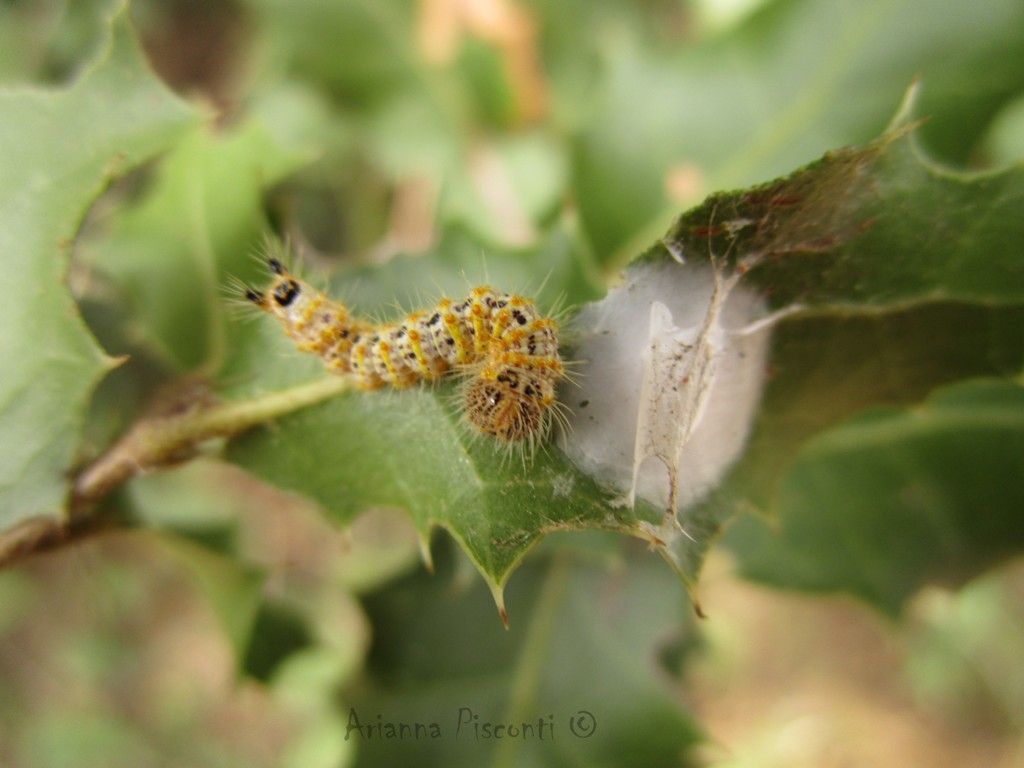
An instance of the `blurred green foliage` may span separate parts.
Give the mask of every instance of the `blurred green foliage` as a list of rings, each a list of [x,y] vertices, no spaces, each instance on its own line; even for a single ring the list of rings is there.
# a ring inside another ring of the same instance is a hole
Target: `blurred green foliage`
[[[27,0],[0,5],[0,251],[15,284],[2,308],[0,529],[63,514],[73,468],[98,455],[141,413],[156,388],[197,373],[228,400],[277,391],[321,374],[317,360],[300,360],[275,329],[232,316],[222,288],[230,277],[261,279],[252,252],[268,227],[289,236],[359,311],[380,315],[484,279],[574,307],[600,296],[615,273],[665,233],[676,215],[719,189],[750,187],[789,173],[840,147],[878,138],[916,77],[921,128],[884,153],[856,194],[814,207],[840,233],[835,248],[768,262],[749,278],[779,306],[800,303],[806,311],[781,325],[768,389],[748,453],[700,515],[700,541],[682,558],[691,588],[710,540],[741,504],[775,517],[741,519],[728,538],[746,571],[767,583],[853,591],[895,614],[923,582],[961,583],[1021,548],[1021,314],[1024,303],[1021,149],[1024,145],[1024,9],[1018,1],[774,0],[718,27],[703,5],[668,0],[450,3],[403,0],[136,0],[129,11],[113,0]],[[628,530],[657,511],[611,511],[611,498],[554,451],[537,462],[531,479],[459,440],[445,389],[336,400],[233,442],[228,455],[258,476],[296,489],[345,524],[371,505],[407,507],[418,534],[387,529],[383,547],[343,554],[301,503],[255,492],[224,466],[198,466],[132,482],[104,504],[111,518],[138,528],[97,556],[84,580],[58,555],[0,576],[0,763],[13,766],[103,766],[113,754],[134,765],[329,765],[399,762],[558,765],[679,764],[701,730],[676,699],[679,665],[696,643],[684,590],[668,568],[601,533],[561,534],[542,544],[507,590],[513,629],[501,630],[488,591],[448,543],[434,541],[436,575],[412,566],[435,521],[447,525],[498,594],[525,553],[551,528]],[[447,718],[465,706],[498,723],[591,711],[599,727],[594,739],[421,744],[345,739],[350,711],[397,721]],[[186,680],[234,679],[230,660],[265,682],[273,728],[211,726],[209,698],[152,673],[165,664]],[[953,644],[982,659],[995,613],[1014,600],[981,594],[981,620],[954,617],[933,632],[910,668],[919,691],[978,687],[930,672]],[[196,608],[161,602],[163,579],[189,577],[225,629],[224,646],[145,646],[147,632],[172,629]],[[272,556],[255,569],[252,539],[300,540],[295,574]],[[999,659],[1020,650],[1013,619]],[[675,226],[707,225],[706,205]],[[132,358],[115,372],[102,351]],[[107,605],[110,621],[92,621],[94,605]]]

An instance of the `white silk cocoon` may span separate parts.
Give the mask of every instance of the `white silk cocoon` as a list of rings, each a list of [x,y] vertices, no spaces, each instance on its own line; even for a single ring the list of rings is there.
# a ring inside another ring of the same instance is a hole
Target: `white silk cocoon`
[[[564,397],[572,413],[563,448],[578,467],[603,484],[622,492],[625,504],[637,497],[680,511],[704,498],[742,452],[766,376],[766,363],[772,325],[758,296],[734,281],[718,280],[708,264],[664,262],[642,263],[627,270],[624,282],[599,301],[584,308],[575,319],[577,387],[566,387]]]

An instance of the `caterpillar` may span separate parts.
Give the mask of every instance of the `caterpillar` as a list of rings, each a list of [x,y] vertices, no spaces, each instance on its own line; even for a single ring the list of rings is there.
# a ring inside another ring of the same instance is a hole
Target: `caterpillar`
[[[386,386],[406,388],[422,380],[435,381],[453,373],[467,376],[461,399],[465,415],[472,428],[505,444],[532,448],[544,439],[554,419],[563,419],[556,396],[556,386],[566,373],[559,351],[557,322],[541,314],[532,300],[485,286],[473,288],[469,296],[459,302],[444,298],[431,309],[409,313],[402,321],[378,324],[353,316],[345,305],[330,299],[291,273],[278,258],[270,257],[267,262],[273,281],[264,291],[243,286],[245,299],[276,318],[300,350],[320,356],[328,372],[353,376],[360,390],[373,390]]]

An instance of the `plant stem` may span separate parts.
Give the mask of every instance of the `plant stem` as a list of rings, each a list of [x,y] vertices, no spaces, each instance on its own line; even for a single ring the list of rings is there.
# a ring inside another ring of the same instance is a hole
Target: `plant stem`
[[[257,425],[326,400],[351,388],[353,383],[350,377],[330,376],[285,390],[238,402],[214,403],[205,389],[190,387],[186,393],[179,392],[172,401],[137,421],[121,439],[76,478],[71,489],[70,512],[66,518],[42,517],[30,520],[0,537],[0,568],[30,555],[59,547],[109,525],[110,521],[96,512],[96,504],[136,474],[172,466],[194,456],[200,444],[211,439],[235,435]]]
[[[71,508],[73,517],[100,500],[135,474],[175,464],[190,457],[202,442],[215,438],[232,436],[259,424],[325,400],[350,388],[353,383],[346,377],[325,377],[312,382],[249,400],[209,406],[202,402],[192,404],[169,415],[160,414],[142,418],[116,444],[78,477],[73,486]]]

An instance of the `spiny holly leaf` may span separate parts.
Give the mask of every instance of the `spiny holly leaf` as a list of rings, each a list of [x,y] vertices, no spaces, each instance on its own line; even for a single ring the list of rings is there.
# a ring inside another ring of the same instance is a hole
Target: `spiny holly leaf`
[[[839,145],[870,140],[914,77],[923,82],[919,114],[930,119],[922,129],[928,147],[943,160],[960,164],[969,158],[990,117],[1022,92],[1024,59],[1014,54],[1024,45],[1024,6],[1014,0],[985,0],[975,5],[909,0],[864,3],[856,0],[778,0],[768,3],[728,36],[714,36],[683,45],[666,33],[664,43],[632,38],[614,25],[614,16],[589,13],[562,2],[551,16],[551,31],[574,56],[557,61],[555,85],[560,102],[585,103],[573,157],[573,187],[583,229],[599,259],[613,266],[624,263],[662,231],[675,210],[718,189],[745,187],[789,172]],[[565,76],[589,62],[587,87]],[[629,179],[629,195],[621,195],[620,179]]]
[[[853,410],[882,402],[920,397],[938,384],[964,376],[1020,370],[1021,358],[1019,306],[992,304],[1019,291],[1013,258],[991,257],[992,244],[968,232],[939,252],[937,262],[928,257],[923,222],[956,217],[949,204],[985,206],[993,221],[1013,222],[1021,180],[1018,171],[972,181],[948,179],[929,170],[904,139],[888,138],[867,147],[837,152],[788,178],[760,188],[718,196],[681,219],[668,235],[676,255],[725,255],[747,272],[742,280],[783,308],[799,300],[809,310],[781,323],[772,383],[749,448],[732,472],[725,492],[704,503],[692,497],[682,517],[688,535],[662,536],[658,503],[623,504],[631,476],[636,427],[621,429],[613,417],[629,406],[613,398],[605,412],[593,405],[616,377],[640,370],[649,341],[643,329],[617,353],[590,360],[581,372],[579,388],[566,387],[561,394],[575,405],[574,421],[588,424],[526,465],[505,461],[487,441],[475,441],[458,423],[458,406],[449,401],[451,390],[354,393],[234,442],[228,456],[270,480],[311,496],[344,522],[370,504],[406,507],[424,534],[431,523],[445,527],[464,545],[501,602],[500,591],[512,569],[547,531],[601,528],[652,539],[692,589],[705,551],[739,500],[763,504],[804,440]],[[959,332],[964,339],[988,332],[987,346],[946,347],[950,337],[893,335],[879,360],[879,340],[844,337],[854,323],[912,324],[924,321]],[[624,466],[588,476],[564,457],[580,455],[578,440],[623,443]],[[665,274],[690,268],[669,258],[669,249],[659,244],[628,273],[642,280],[668,283]],[[972,282],[962,299],[987,289],[986,302],[975,305],[949,302],[969,260],[984,260],[1001,278]],[[624,312],[647,318],[651,298],[630,283]],[[879,372],[873,385],[858,373],[903,354],[902,371]],[[892,280],[900,291],[888,290],[892,253],[905,254],[898,262],[905,278]],[[818,352],[785,356],[797,333]],[[789,399],[802,395],[829,405],[816,412]],[[765,375],[758,355],[750,355],[745,377]],[[575,328],[579,336],[607,334],[597,326]],[[1013,241],[1015,224],[1007,224],[1000,235]],[[639,391],[640,374],[621,386]],[[701,425],[714,444],[716,423]],[[816,355],[828,352],[830,365],[823,370]],[[834,274],[859,276],[845,284]],[[715,483],[725,466],[708,476]],[[785,423],[798,410],[799,422]],[[896,194],[899,204],[885,205]]]
[[[956,584],[1024,549],[1024,527],[1019,523],[1024,495],[1024,389],[1010,381],[978,380],[939,389],[920,406],[908,408],[881,408],[863,413],[812,439],[799,454],[782,483],[774,506],[780,521],[779,531],[764,532],[753,519],[733,536],[744,548],[743,568],[749,576],[776,584],[813,589],[841,589],[853,592],[894,613],[925,582]]]
[[[879,404],[912,404],[923,400],[934,387],[967,378],[1013,374],[1024,364],[1024,308],[937,302],[879,312],[855,313],[849,310],[791,318],[777,328],[773,344],[772,371],[744,460],[735,467],[728,486],[754,510],[771,513],[779,485],[806,440],[863,410]]]
[[[406,509],[426,540],[433,525],[444,526],[460,541],[487,579],[501,605],[501,587],[526,552],[549,530],[619,526],[624,514],[609,507],[609,496],[571,466],[553,445],[525,463],[490,440],[473,434],[461,420],[454,386],[445,383],[436,387],[384,392],[352,392],[239,437],[229,444],[228,458],[269,481],[317,500],[338,522],[347,523],[370,506],[392,506]],[[468,278],[457,271],[463,264],[478,276],[485,271],[471,243],[448,240],[433,259],[399,260],[386,268],[358,275],[360,302],[356,309],[370,314],[374,296],[394,297],[408,291],[402,282],[421,272],[434,275],[438,281],[465,293]],[[325,376],[317,359],[298,355],[275,325],[265,323],[265,346],[239,350],[239,358],[252,364],[241,390],[249,393],[301,382],[315,375]],[[534,268],[546,267],[554,277],[545,284],[549,292],[571,284],[579,296],[582,284],[571,253],[559,239],[516,261],[489,262],[485,270],[494,285],[521,285]],[[657,512],[647,508],[648,518],[656,518]],[[232,375],[244,369],[238,364]]]
[[[369,507],[389,506],[407,509],[426,541],[433,524],[445,527],[460,543],[490,583],[501,607],[501,588],[526,552],[549,531],[597,528],[628,530],[637,517],[633,511],[611,507],[612,497],[573,467],[553,446],[525,466],[503,454],[501,449],[471,437],[443,401],[445,393],[412,390],[392,393],[353,393],[294,415],[266,429],[253,432],[232,442],[229,458],[276,485],[305,494],[321,503],[332,517],[345,524]],[[648,510],[649,522],[658,519]]]
[[[70,88],[58,91],[12,90],[0,94],[0,246],[12,285],[0,307],[0,355],[5,362],[0,385],[0,531],[33,517],[60,515],[67,495],[68,477],[89,397],[98,380],[115,363],[103,355],[82,323],[65,285],[70,245],[86,209],[110,178],[167,147],[194,119],[193,113],[158,81],[146,67],[123,9],[111,20],[109,44],[89,70]],[[69,140],[69,126],[75,126],[74,140]]]
[[[680,218],[665,236],[678,254],[699,259],[710,254],[727,255],[749,272],[745,280],[762,290],[772,307],[834,308],[853,305],[880,307],[926,301],[1018,303],[1024,291],[1024,264],[1013,248],[1024,240],[1024,223],[1011,213],[1024,205],[1020,170],[967,176],[940,170],[923,158],[913,138],[901,139],[900,134],[908,129],[916,88],[911,90],[891,135],[868,146],[835,151],[795,175],[740,192],[715,194]]]
[[[802,469],[816,455],[817,435],[872,405],[917,403],[938,385],[973,377],[1018,375],[1024,365],[1024,222],[1014,214],[1024,202],[1024,170],[1017,168],[996,174],[963,176],[938,171],[920,156],[911,138],[833,154],[803,174],[735,195],[719,195],[680,219],[669,234],[674,250],[699,257],[706,252],[730,252],[774,307],[799,306],[805,310],[781,322],[776,332],[770,382],[746,454],[715,499],[693,513],[699,516],[740,503],[778,517],[782,538],[746,520],[729,537],[742,558],[752,558],[751,571],[768,580],[809,587],[847,588],[893,611],[914,587],[938,573],[960,581],[1004,556],[1011,537],[976,536],[974,529],[1010,525],[1007,505],[988,505],[984,513],[958,516],[953,524],[965,551],[955,555],[926,535],[902,577],[885,581],[895,569],[857,576],[861,556],[884,560],[888,554],[882,537],[874,542],[881,550],[832,551],[851,515],[867,520],[880,506],[856,474],[834,474],[827,489]],[[910,502],[888,504],[890,530],[911,526],[918,509]],[[962,435],[946,434],[951,454],[959,452],[973,440],[971,425],[961,422]],[[830,525],[836,528],[815,545],[823,555],[807,568],[809,530],[820,534]],[[806,528],[810,506],[792,501],[812,494],[819,526]],[[906,483],[927,482],[928,470],[903,474]],[[958,478],[965,489],[976,483],[969,464]],[[1014,485],[1016,473],[996,472],[991,481]],[[800,487],[804,481],[818,483],[817,491]],[[835,185],[838,178],[852,194],[847,196]],[[955,466],[945,465],[954,485]],[[949,504],[962,496],[951,492]]]

